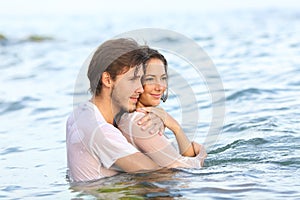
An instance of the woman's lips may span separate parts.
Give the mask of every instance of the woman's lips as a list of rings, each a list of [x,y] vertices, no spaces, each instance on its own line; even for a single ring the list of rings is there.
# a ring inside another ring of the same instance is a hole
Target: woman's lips
[[[161,94],[151,94],[151,96],[153,96],[155,98],[160,99],[161,98]]]

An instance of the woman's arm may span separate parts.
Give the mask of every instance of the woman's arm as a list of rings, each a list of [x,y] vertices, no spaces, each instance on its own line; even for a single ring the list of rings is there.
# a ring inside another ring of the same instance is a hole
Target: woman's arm
[[[140,151],[144,153],[160,166],[165,167],[178,167],[199,168],[203,166],[204,159],[206,158],[206,153],[204,147],[200,152],[200,148],[197,149],[195,148],[197,155],[194,157],[185,157],[179,154],[177,151],[163,134],[157,134],[150,135],[148,131],[142,129],[137,125],[137,121],[145,114],[139,113],[135,113],[125,114],[121,119],[118,125],[119,128],[122,132],[129,142],[136,146]]]
[[[144,153],[160,166],[164,167],[173,168],[181,167],[188,168],[201,168],[207,155],[204,147],[196,143],[193,143],[193,148],[195,145],[195,157],[187,157],[180,155],[177,151],[164,135],[155,134],[151,137],[145,138],[131,137],[136,146]]]
[[[162,108],[156,107],[145,107],[143,108],[138,108],[137,111],[147,113],[153,113],[157,115],[163,122],[166,127],[172,131],[176,138],[181,155],[186,156],[192,157],[196,156],[192,144],[177,121],[164,110]]]

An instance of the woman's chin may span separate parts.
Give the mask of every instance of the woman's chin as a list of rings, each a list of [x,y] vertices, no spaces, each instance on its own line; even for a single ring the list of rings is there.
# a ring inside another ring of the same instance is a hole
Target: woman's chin
[[[152,102],[152,106],[158,106],[160,103],[160,99],[158,100],[153,100]]]

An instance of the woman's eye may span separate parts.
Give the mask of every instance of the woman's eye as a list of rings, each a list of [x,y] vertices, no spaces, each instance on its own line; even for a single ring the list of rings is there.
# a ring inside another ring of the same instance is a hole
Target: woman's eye
[[[154,81],[154,78],[150,77],[146,78],[144,78],[143,81],[144,83],[148,83]]]

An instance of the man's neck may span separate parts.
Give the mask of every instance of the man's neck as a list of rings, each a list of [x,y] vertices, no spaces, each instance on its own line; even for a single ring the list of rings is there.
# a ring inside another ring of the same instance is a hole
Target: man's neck
[[[104,118],[108,123],[113,124],[114,120],[114,116],[117,114],[112,111],[116,110],[111,106],[113,106],[111,102],[111,98],[104,98],[100,95],[97,96],[93,96],[91,100],[92,103],[94,103],[101,113]]]

